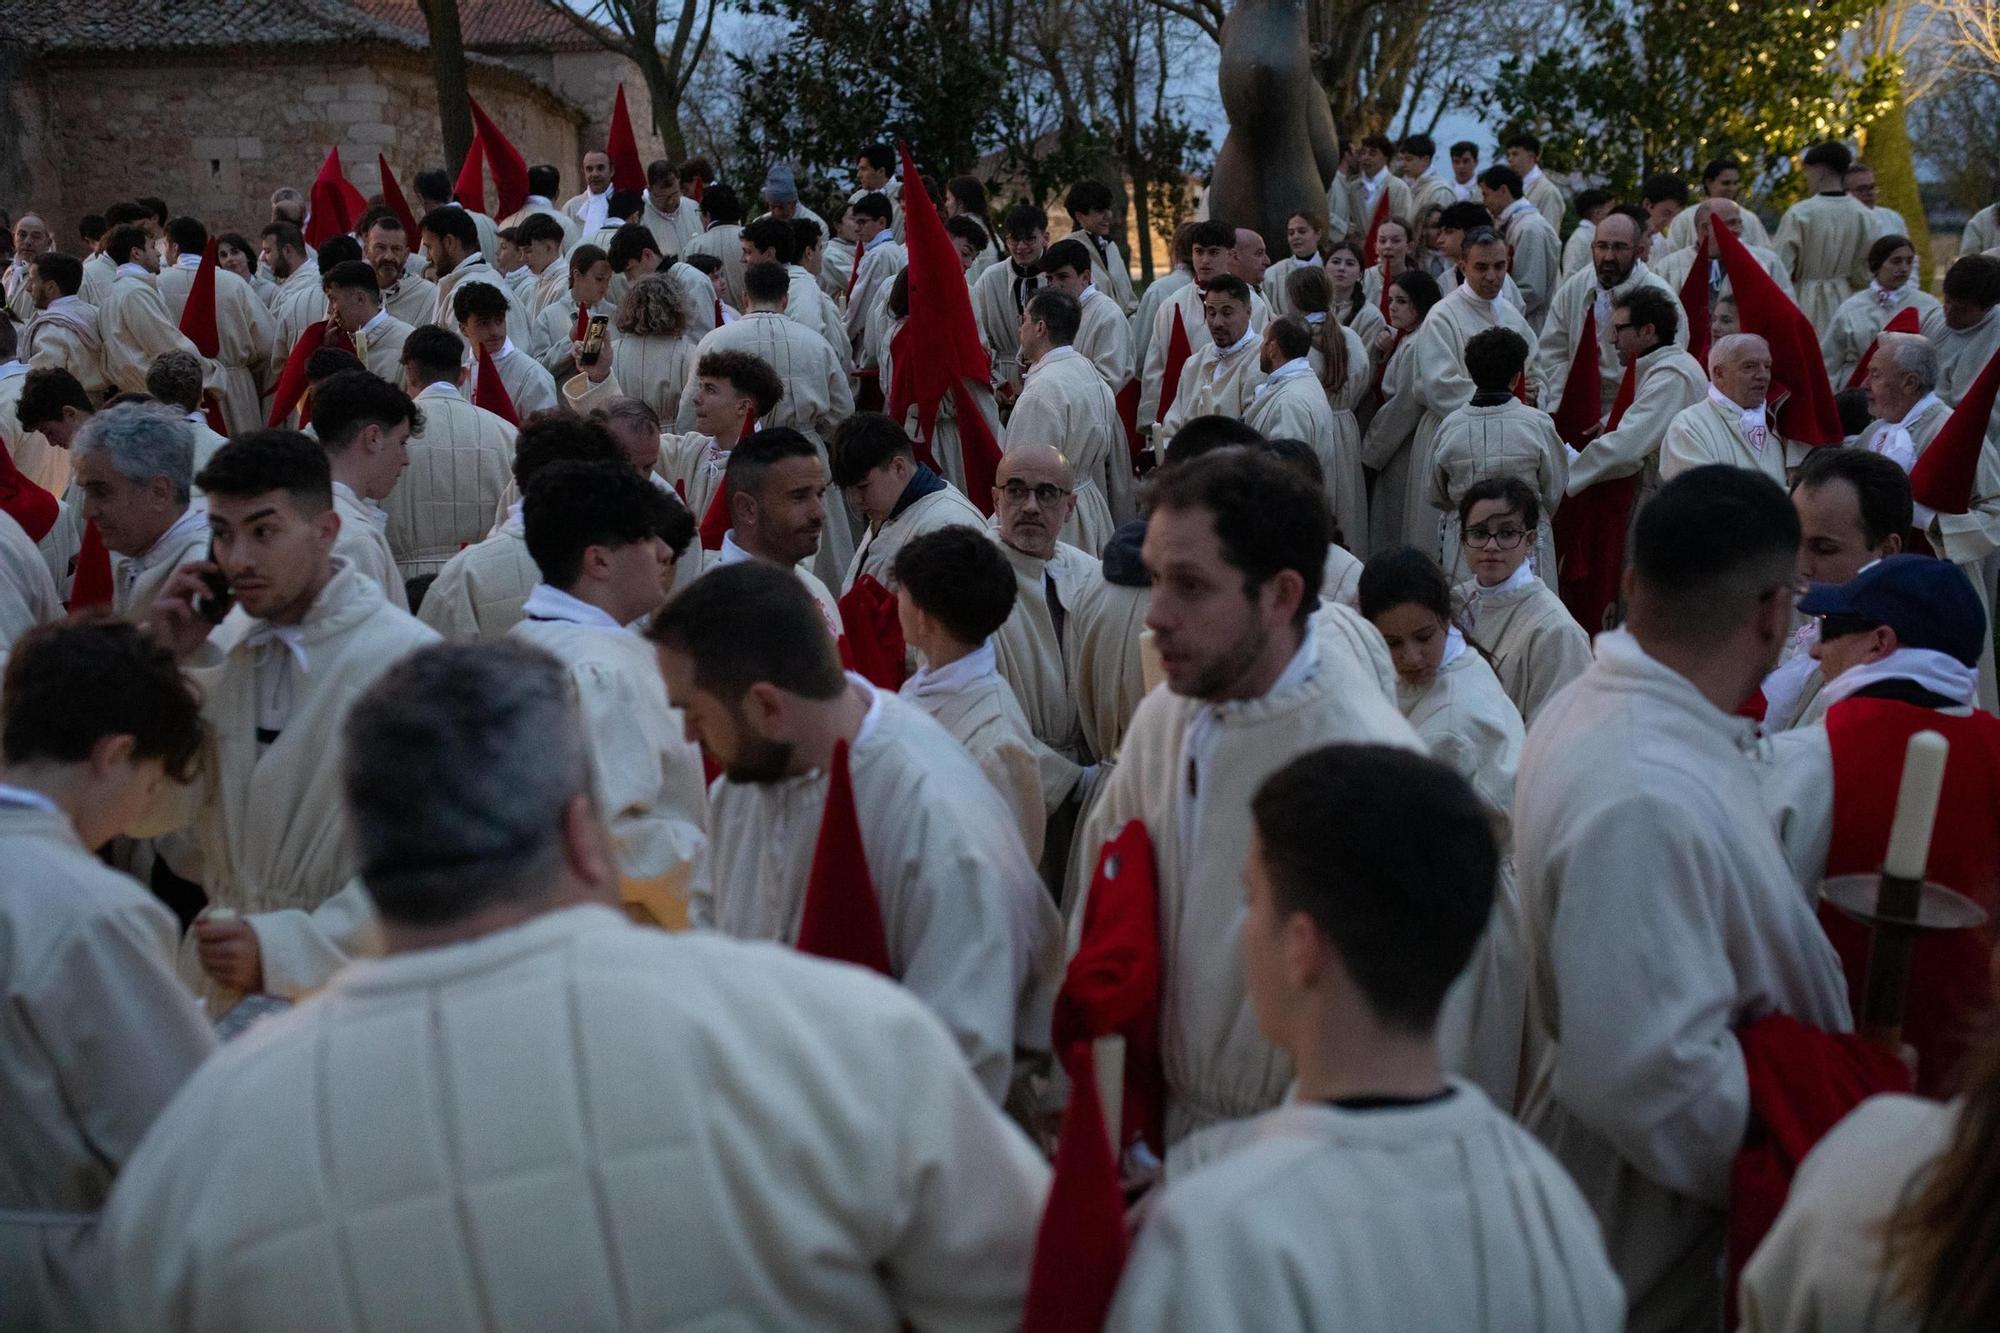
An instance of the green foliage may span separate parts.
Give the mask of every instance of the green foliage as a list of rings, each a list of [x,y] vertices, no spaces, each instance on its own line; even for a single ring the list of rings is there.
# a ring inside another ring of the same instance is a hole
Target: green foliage
[[[1706,160],[1729,153],[1743,160],[1752,178],[1776,176],[1795,152],[1820,139],[1844,137],[1883,114],[1897,97],[1894,57],[1874,57],[1852,72],[1838,56],[1843,43],[1877,5],[1877,0],[1576,0],[1574,37],[1533,57],[1503,60],[1487,104],[1512,130],[1526,128],[1543,138],[1543,161],[1555,170],[1573,170],[1629,194],[1647,174],[1671,171],[1694,177]]]

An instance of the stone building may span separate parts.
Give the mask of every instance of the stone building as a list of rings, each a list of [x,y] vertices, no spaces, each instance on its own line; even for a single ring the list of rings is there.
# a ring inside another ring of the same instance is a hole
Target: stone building
[[[117,0],[0,0],[0,116],[10,127],[0,138],[0,204],[17,216],[31,208],[46,217],[64,249],[74,248],[78,219],[115,201],[152,194],[222,230],[253,232],[268,219],[268,197],[280,185],[306,190],[330,147],[338,147],[347,176],[365,196],[379,190],[378,152],[385,156],[407,195],[419,168],[444,165],[426,29],[416,0],[166,0],[146,7]],[[643,157],[658,154],[644,82],[634,68],[539,0],[460,0],[470,90],[530,161],[561,168],[564,196],[578,189],[580,153],[604,144],[615,87],[623,81]]]

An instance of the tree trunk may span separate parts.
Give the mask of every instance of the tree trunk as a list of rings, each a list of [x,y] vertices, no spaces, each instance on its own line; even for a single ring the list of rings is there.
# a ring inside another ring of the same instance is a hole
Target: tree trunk
[[[654,126],[660,138],[667,160],[677,164],[685,160],[687,153],[679,116],[678,96],[674,90],[674,81],[655,47],[650,46],[629,53],[639,68],[648,88]]]
[[[427,23],[432,65],[438,100],[441,138],[445,153],[447,170],[454,178],[461,168],[473,142],[473,126],[469,108],[467,76],[458,0],[418,0]]]
[[[1878,202],[1902,215],[1916,253],[1919,282],[1928,290],[1932,271],[1931,240],[1915,174],[1912,147],[1907,128],[1905,102],[1899,97],[1887,114],[1864,128],[1861,136],[1867,163],[1876,174]]]

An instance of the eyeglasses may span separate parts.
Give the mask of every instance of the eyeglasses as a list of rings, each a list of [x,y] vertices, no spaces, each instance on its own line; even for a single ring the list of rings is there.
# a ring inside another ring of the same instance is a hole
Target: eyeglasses
[[[1009,481],[999,489],[1007,500],[1015,505],[1023,503],[1032,496],[1041,506],[1052,507],[1072,493],[1069,489],[1050,483],[1045,483],[1030,487],[1018,481]]]
[[[1480,548],[1490,543],[1503,551],[1517,549],[1527,535],[1526,530],[1518,527],[1506,527],[1491,530],[1480,525],[1463,530],[1462,543],[1469,548]]]
[[[1871,632],[1880,626],[1880,622],[1864,617],[1842,613],[1832,613],[1817,617],[1820,639],[1822,643],[1853,635]]]

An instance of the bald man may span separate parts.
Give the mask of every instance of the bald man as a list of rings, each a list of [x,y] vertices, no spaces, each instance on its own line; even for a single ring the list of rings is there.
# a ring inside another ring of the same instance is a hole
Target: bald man
[[[562,212],[580,226],[579,235],[591,236],[607,224],[609,201],[613,186],[613,168],[608,152],[593,150],[584,154],[581,165],[585,189],[563,203]]]
[[[1640,226],[1629,214],[1611,213],[1599,221],[1590,243],[1590,265],[1566,278],[1555,294],[1539,343],[1539,355],[1547,387],[1543,406],[1552,416],[1558,409],[1587,324],[1593,326],[1599,369],[1599,422],[1606,419],[1625,370],[1613,333],[1613,302],[1642,287],[1653,287],[1673,298],[1673,289],[1647,266],[1640,254]],[[1687,337],[1685,318],[1675,336],[1676,344],[1685,348]]]
[[[1718,258],[1712,229],[1719,223],[1744,243],[1749,253],[1790,298],[1797,299],[1791,276],[1775,251],[1756,243],[1746,236],[1745,214],[1738,204],[1729,199],[1705,199],[1694,211],[1696,244],[1671,252],[1657,263],[1656,272],[1677,293],[1686,280],[1703,238],[1709,241],[1709,274],[1710,308],[1722,297],[1733,297],[1733,290]]]
[[[0,270],[0,295],[4,295],[4,306],[15,322],[24,326],[34,318],[37,308],[31,288],[32,264],[35,259],[53,249],[52,234],[46,222],[40,215],[30,212],[22,215],[13,225],[14,258],[4,270]]]
[[[1766,399],[1772,376],[1772,358],[1768,343],[1759,335],[1739,333],[1722,337],[1712,345],[1708,363],[1711,385],[1706,398],[1679,413],[1669,425],[1661,448],[1660,473],[1663,483],[1699,466],[1725,464],[1761,472],[1783,487],[1788,484],[1789,469],[1802,461],[1807,447],[1783,441],[1772,422]]]

